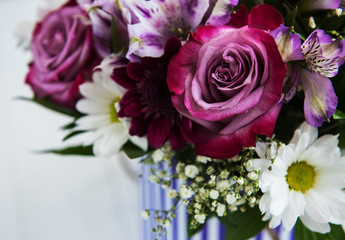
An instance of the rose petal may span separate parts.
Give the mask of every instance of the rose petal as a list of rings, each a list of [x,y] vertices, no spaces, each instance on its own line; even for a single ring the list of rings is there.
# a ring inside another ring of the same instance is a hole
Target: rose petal
[[[280,12],[276,10],[273,6],[265,4],[261,4],[252,8],[249,14],[248,19],[248,26],[251,27],[263,30],[271,30],[271,31],[284,24],[283,18]]]

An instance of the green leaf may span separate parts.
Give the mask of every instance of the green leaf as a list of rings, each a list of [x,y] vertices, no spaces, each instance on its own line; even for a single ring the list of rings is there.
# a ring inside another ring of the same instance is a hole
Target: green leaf
[[[295,239],[298,240],[336,240],[345,239],[345,233],[341,226],[340,225],[336,225],[330,224],[331,226],[331,232],[330,232],[326,234],[322,234],[314,232],[305,227],[303,223],[298,219],[298,220],[295,226]]]
[[[116,23],[116,19],[112,16],[111,29],[111,36],[110,43],[111,41],[110,51],[113,53],[117,53],[121,51],[124,47],[125,46],[122,38],[121,35],[118,30]]]
[[[78,131],[74,131],[66,135],[62,140],[63,141],[65,141],[77,135],[86,132],[83,130],[76,130]]]
[[[74,117],[79,117],[83,115],[76,110],[75,109],[62,106],[46,98],[42,99],[36,97],[30,98],[23,97],[19,97],[16,99],[22,100],[34,102],[40,105],[56,112]]]
[[[62,126],[62,127],[59,128],[62,130],[68,130],[73,128],[76,127],[76,124],[74,120],[73,122]]]
[[[141,157],[147,154],[149,152],[144,151],[130,141],[127,141],[122,147],[121,149],[129,158],[134,159],[140,157]]]
[[[267,226],[267,222],[260,221],[262,217],[260,211],[258,207],[250,208],[248,206],[245,212],[237,211],[233,213],[228,212],[226,218],[228,218],[231,214],[238,227],[233,226],[233,222],[231,219],[230,225],[226,225],[227,229],[226,230],[226,240],[246,240],[257,235],[259,233]],[[223,223],[222,219],[220,218],[221,222]]]
[[[290,10],[289,7],[284,4],[284,5],[286,9],[287,13],[284,17],[284,25],[287,26],[291,27],[294,26],[296,17],[298,12],[298,8],[296,5],[293,10]]]
[[[335,113],[333,114],[333,118],[337,120],[340,119],[345,119],[345,113],[341,112],[340,110],[336,109]]]
[[[203,224],[197,225],[199,226],[195,228],[191,227],[192,218],[190,214],[188,214],[187,225],[187,233],[188,239],[191,238],[196,234],[202,230],[205,225],[206,224]],[[206,218],[205,223],[207,222],[207,220]]]
[[[42,151],[39,153],[52,153],[60,155],[75,155],[90,156],[94,156],[92,148],[92,144],[91,146],[75,146],[59,149],[51,149]]]
[[[239,227],[238,223],[236,221],[235,216],[234,218],[233,214],[229,214],[229,211],[228,214],[226,216],[222,217],[218,217],[219,221],[224,225],[227,227],[232,227],[236,228]]]

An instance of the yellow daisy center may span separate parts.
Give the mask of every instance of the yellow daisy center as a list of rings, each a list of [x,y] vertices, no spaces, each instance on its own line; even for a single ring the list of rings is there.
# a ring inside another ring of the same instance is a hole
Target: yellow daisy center
[[[115,103],[116,103],[120,100],[118,99],[117,99],[113,101],[110,106],[110,118],[112,123],[118,123],[120,122],[118,118],[118,114],[117,116],[118,113],[115,107]]]
[[[294,163],[287,170],[286,180],[289,186],[289,188],[303,193],[307,191],[313,187],[315,180],[315,171],[314,167],[310,165],[306,162],[305,161],[302,161]]]

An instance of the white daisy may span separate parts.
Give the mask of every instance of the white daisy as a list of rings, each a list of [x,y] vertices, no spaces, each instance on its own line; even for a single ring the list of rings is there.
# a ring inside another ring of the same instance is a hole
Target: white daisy
[[[338,136],[327,135],[317,138],[317,129],[312,127],[305,122],[296,130],[293,138],[288,145],[279,150],[271,169],[263,172],[259,181],[259,186],[264,194],[260,201],[260,208],[261,212],[265,213],[264,220],[270,219],[269,227],[274,228],[282,222],[284,226],[287,230],[292,230],[298,216],[305,226],[314,231],[325,233],[330,231],[329,223],[338,224],[345,223],[345,192],[342,190],[345,186],[345,157],[341,157],[340,149],[338,147]]]
[[[130,137],[131,141],[145,150],[147,147],[147,141],[143,138],[131,137],[128,132],[128,119],[117,118],[118,104],[125,91],[125,89],[118,85],[111,79],[111,75],[113,68],[122,64],[121,60],[118,55],[111,55],[102,61],[101,65],[96,68],[93,74],[93,82],[89,82],[83,83],[80,87],[80,91],[84,98],[78,101],[76,107],[78,111],[87,114],[76,121],[77,126],[75,130],[83,130],[87,131],[84,135],[85,140],[82,144],[87,145],[93,144],[93,151],[96,156],[110,157],[118,153],[123,144],[127,142]]]

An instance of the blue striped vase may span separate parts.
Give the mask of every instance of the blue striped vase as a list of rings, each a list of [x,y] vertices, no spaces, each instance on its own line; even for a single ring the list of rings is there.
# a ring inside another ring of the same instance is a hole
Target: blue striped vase
[[[170,227],[167,230],[167,235],[160,237],[161,240],[223,240],[227,229],[215,218],[209,219],[202,230],[191,238],[188,238],[186,229],[187,223],[187,213],[186,209],[183,205],[177,212],[176,217],[172,222]],[[173,200],[166,197],[168,192],[162,188],[158,184],[150,182],[149,177],[151,176],[150,169],[160,170],[163,166],[158,164],[154,165],[141,164],[141,174],[143,176],[139,179],[140,199],[140,204],[139,209],[143,210],[150,209],[157,209],[155,210],[168,209],[173,204]],[[146,220],[142,219],[140,223],[140,240],[154,240],[157,236],[151,231],[155,226],[155,222],[152,216]],[[280,240],[295,240],[293,231],[289,232],[286,231],[280,226],[274,229]],[[257,236],[250,240],[272,240],[272,239],[266,229]],[[179,183],[174,180],[171,187],[174,189],[178,189]]]

